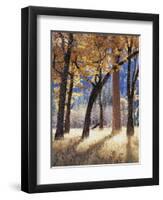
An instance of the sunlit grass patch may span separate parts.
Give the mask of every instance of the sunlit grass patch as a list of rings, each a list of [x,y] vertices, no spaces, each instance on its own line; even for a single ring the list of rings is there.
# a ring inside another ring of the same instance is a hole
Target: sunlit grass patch
[[[59,166],[82,165],[101,164],[124,163],[131,163],[139,161],[139,139],[138,128],[135,128],[135,135],[129,138],[126,135],[126,129],[122,127],[122,131],[118,134],[114,136],[111,135],[111,129],[105,128],[102,131],[97,128],[90,131],[90,136],[82,141],[81,137],[82,133],[82,129],[72,129],[69,134],[65,134],[64,139],[60,140],[57,140],[52,143],[52,166]]]
[[[105,128],[101,130],[97,129],[95,129],[90,131],[90,136],[87,138],[81,141],[79,145],[77,146],[76,151],[79,152],[85,152],[91,147],[99,144],[99,142],[104,142],[105,138],[109,136],[108,135],[112,134],[111,133],[111,130],[107,128]]]

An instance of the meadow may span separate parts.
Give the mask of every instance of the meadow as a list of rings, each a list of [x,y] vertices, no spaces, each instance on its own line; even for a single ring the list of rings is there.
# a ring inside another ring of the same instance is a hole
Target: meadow
[[[97,129],[91,130],[89,138],[83,140],[81,139],[82,129],[71,129],[71,132],[69,134],[65,134],[64,139],[60,140],[52,140],[52,166],[61,166],[84,165],[89,165],[106,164],[129,163],[135,163],[139,162],[139,133],[138,128],[135,128],[135,132],[134,136],[127,137],[125,128],[123,127],[121,132],[116,135],[111,135],[111,129],[105,128],[99,131],[98,127]],[[52,131],[55,132],[55,130]]]

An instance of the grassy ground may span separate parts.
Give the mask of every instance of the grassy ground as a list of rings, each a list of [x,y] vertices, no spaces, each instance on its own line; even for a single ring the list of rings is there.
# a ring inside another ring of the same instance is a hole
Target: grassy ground
[[[133,137],[128,138],[125,133],[126,131],[124,127],[121,132],[117,135],[113,136],[111,134],[111,129],[105,128],[101,130],[97,129],[91,130],[89,138],[85,139],[86,140],[81,140],[81,136],[82,130],[80,129],[72,129],[69,134],[65,134],[64,139],[58,140],[52,142],[52,166],[61,166],[84,165],[99,164],[132,163],[139,162],[139,143],[138,128],[135,128],[135,133]]]

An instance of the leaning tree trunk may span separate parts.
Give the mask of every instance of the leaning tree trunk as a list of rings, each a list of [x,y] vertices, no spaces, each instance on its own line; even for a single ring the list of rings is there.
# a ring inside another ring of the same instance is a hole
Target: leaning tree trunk
[[[91,114],[93,106],[94,103],[97,98],[98,95],[101,89],[102,88],[98,86],[94,86],[90,95],[87,107],[86,112],[84,123],[83,133],[82,134],[82,138],[85,138],[89,136],[90,127],[91,121]]]
[[[87,107],[85,118],[83,131],[82,136],[82,138],[85,138],[89,136],[90,127],[91,121],[91,114],[94,102],[96,101],[97,97],[99,94],[100,93],[101,93],[102,88],[109,78],[110,77],[110,73],[107,73],[103,79],[103,80],[99,82],[95,87],[94,85],[90,95]]]
[[[69,133],[70,129],[70,120],[71,106],[71,101],[73,90],[73,83],[74,85],[73,80],[73,75],[70,75],[70,84],[68,94],[67,107],[65,119],[65,131],[63,132],[68,133]]]
[[[68,48],[66,53],[64,53],[64,68],[61,77],[60,89],[59,102],[58,112],[57,119],[57,125],[55,137],[57,139],[62,138],[64,135],[64,116],[65,104],[66,94],[67,82],[69,67],[70,60],[71,54],[71,46],[73,39],[73,34],[70,33],[69,35],[69,39]]]
[[[119,71],[113,73],[113,88],[112,105],[112,134],[118,134],[121,129],[121,121],[120,104],[120,93],[119,76]]]
[[[101,93],[100,91],[99,98],[99,106],[100,110],[99,123],[99,128],[102,129],[103,129],[103,107],[101,95]]]
[[[92,108],[96,98],[95,99],[95,95],[92,91],[91,94],[89,98],[89,101],[87,106],[85,118],[84,125],[83,129],[82,138],[85,138],[89,136],[89,133],[91,121],[91,116]]]

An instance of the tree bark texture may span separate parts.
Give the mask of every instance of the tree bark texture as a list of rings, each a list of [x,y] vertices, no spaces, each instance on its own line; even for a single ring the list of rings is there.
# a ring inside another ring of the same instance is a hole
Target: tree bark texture
[[[103,123],[104,119],[103,114],[103,106],[102,102],[101,91],[99,94],[99,106],[100,110],[99,121],[99,128],[102,129],[103,129]]]
[[[112,134],[118,134],[121,129],[121,121],[120,104],[120,90],[119,75],[119,71],[113,73],[113,79],[112,84],[113,89],[112,104]]]
[[[69,69],[70,58],[71,56],[71,51],[73,39],[73,34],[71,33],[69,33],[69,40],[67,50],[67,52],[64,52],[64,66],[63,71],[61,75],[60,91],[59,98],[58,114],[57,117],[57,126],[56,130],[55,139],[59,139],[63,137],[64,137],[64,117],[65,105],[66,95],[67,81]]]
[[[82,138],[85,138],[89,136],[90,127],[91,121],[91,114],[93,106],[94,103],[97,98],[98,95],[100,91],[100,87],[96,86],[95,88],[94,86],[90,95],[87,107],[86,112],[84,123],[83,131],[82,136]]]
[[[128,110],[127,127],[127,135],[130,136],[134,135],[134,128],[133,111],[134,92],[137,79],[139,71],[139,69],[136,70],[136,63],[135,61],[135,66],[133,67],[135,67],[132,80],[131,82],[131,59],[132,58],[128,59],[128,67],[127,84],[127,88],[128,104]],[[131,54],[131,47],[128,47],[128,54]]]
[[[71,101],[73,90],[74,81],[73,83],[74,79],[73,81],[74,78],[73,75],[70,75],[70,82],[68,94],[67,107],[65,119],[65,131],[63,132],[68,133],[70,132],[70,121],[71,107]]]

